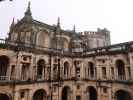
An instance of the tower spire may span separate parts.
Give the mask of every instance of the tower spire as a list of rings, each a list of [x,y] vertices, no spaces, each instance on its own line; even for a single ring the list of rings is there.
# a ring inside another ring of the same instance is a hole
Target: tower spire
[[[57,27],[60,28],[60,17],[58,17],[57,22]]]
[[[14,25],[15,27],[14,16],[10,27],[10,31],[13,31]]]
[[[28,5],[27,10],[26,10],[24,18],[24,21],[31,22],[32,18],[32,15],[30,6],[31,4],[29,0]]]
[[[76,32],[75,23],[73,27],[73,32]]]
[[[31,10],[30,6],[31,4],[29,0],[28,4],[27,11],[26,9],[25,15],[27,15],[31,16]]]
[[[14,18],[13,16],[12,24],[10,24],[14,26],[15,22],[14,24]]]

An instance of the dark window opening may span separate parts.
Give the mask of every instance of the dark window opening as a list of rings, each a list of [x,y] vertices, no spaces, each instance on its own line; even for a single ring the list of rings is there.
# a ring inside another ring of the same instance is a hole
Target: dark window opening
[[[43,60],[39,60],[37,64],[37,79],[42,79],[43,75],[45,72],[45,61]]]
[[[7,77],[6,74],[9,63],[9,58],[6,56],[0,56],[0,80],[6,80]]]
[[[20,93],[20,98],[24,98],[25,96],[25,92],[23,91],[21,92]]]
[[[45,90],[41,89],[39,90],[38,90],[34,93],[33,98],[32,100],[47,100],[47,96]]]
[[[87,90],[87,94],[88,98],[87,96],[88,100],[97,100],[97,92],[95,88],[93,87],[88,87]]]
[[[103,93],[107,93],[107,88],[105,86],[103,89]]]
[[[116,64],[117,69],[118,79],[123,80],[125,79],[125,65],[123,61],[122,60],[118,60],[117,59]]]
[[[89,62],[88,65],[88,74],[90,78],[94,78],[95,76],[95,70],[96,70],[93,63],[91,62]]]
[[[106,67],[102,67],[102,73],[103,79],[106,79]]]
[[[76,100],[81,100],[81,96],[76,96]]]
[[[64,77],[67,78],[68,78],[69,70],[69,64],[70,63],[66,62],[64,64]]]
[[[5,94],[0,94],[0,100],[10,100],[9,96],[8,96]]]
[[[115,95],[116,100],[132,100],[131,94],[128,92],[121,90],[120,90],[116,92]]]
[[[70,100],[71,92],[70,93],[70,88],[68,87],[64,87],[62,91],[62,100]]]

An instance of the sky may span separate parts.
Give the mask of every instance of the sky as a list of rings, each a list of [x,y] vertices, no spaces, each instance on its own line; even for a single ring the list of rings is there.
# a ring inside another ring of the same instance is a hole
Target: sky
[[[74,25],[76,26],[76,30],[77,32],[82,31],[97,31],[97,28],[107,28],[111,33],[111,43],[113,44],[130,41],[133,41],[133,0],[13,0],[13,2],[8,1],[10,0],[6,0],[2,2],[0,2],[0,38],[4,38],[7,37],[7,33],[9,32],[9,27],[14,17],[16,23],[18,19],[20,20],[24,15],[24,11],[25,13],[28,3],[28,1],[31,1],[31,7],[32,15],[34,19],[52,25],[57,23],[57,18],[60,17],[61,24],[61,28],[67,30],[72,30]]]

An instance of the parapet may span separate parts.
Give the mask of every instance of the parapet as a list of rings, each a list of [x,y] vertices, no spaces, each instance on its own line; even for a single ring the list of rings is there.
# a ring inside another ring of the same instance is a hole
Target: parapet
[[[97,31],[88,31],[80,32],[78,33],[82,36],[93,37],[100,37],[104,35],[108,35],[106,34],[111,33],[105,28],[103,29],[97,28]]]

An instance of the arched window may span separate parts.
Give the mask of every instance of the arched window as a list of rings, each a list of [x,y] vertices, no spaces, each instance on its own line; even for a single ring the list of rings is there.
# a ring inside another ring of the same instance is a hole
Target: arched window
[[[64,62],[64,78],[68,78],[69,74],[69,64],[66,60],[66,62]]]
[[[11,100],[8,95],[4,94],[1,94],[0,92],[0,100]]]
[[[95,88],[91,86],[90,85],[87,89],[87,93],[86,96],[87,94],[86,98],[88,98],[85,100],[97,100],[97,92]]]
[[[6,56],[0,56],[0,80],[5,80],[7,76],[6,75],[9,63],[9,58]]]
[[[45,31],[44,32],[42,31],[38,33],[37,38],[37,43],[35,43],[39,46],[48,48],[46,47],[49,47],[49,42],[50,42],[48,33]],[[45,49],[45,48],[44,48],[44,49]]]
[[[33,98],[32,100],[48,100],[48,98],[45,90],[41,89],[39,90],[38,90],[34,93]]]
[[[38,61],[37,64],[37,79],[43,79],[44,78],[45,70],[45,61],[42,59]]]
[[[95,67],[93,63],[92,62],[88,62],[88,74],[89,78],[95,78],[95,73],[96,75],[95,68]]]
[[[116,63],[117,72],[118,76],[118,79],[123,80],[125,79],[125,65],[123,61],[121,60],[117,60]]]
[[[67,86],[63,88],[62,93],[62,99],[60,100],[71,100],[71,94],[72,96],[70,89],[71,88]]]
[[[116,90],[115,96],[116,100],[133,100],[130,93],[126,91],[122,90],[118,90],[117,92]]]

